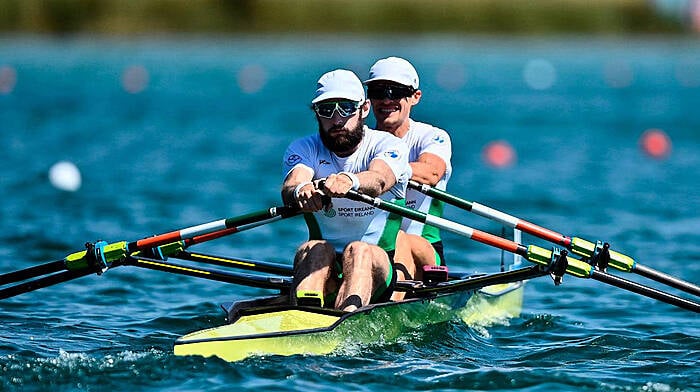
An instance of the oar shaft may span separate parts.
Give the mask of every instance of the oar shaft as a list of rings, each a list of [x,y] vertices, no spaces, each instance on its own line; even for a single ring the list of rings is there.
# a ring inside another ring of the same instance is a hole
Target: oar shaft
[[[408,186],[434,198],[492,220],[562,246],[583,257],[590,258],[595,252],[596,244],[580,238],[567,236],[486,206],[465,200],[433,187],[410,180]],[[700,297],[700,286],[674,277],[639,264],[632,258],[610,249],[610,267],[625,272],[632,272]]]
[[[295,215],[299,211],[289,207],[273,207],[268,209],[236,217],[219,220],[130,242],[122,241],[109,244],[104,241],[86,244],[86,250],[72,253],[68,255],[62,260],[45,264],[6,274],[0,275],[0,285],[36,278],[11,287],[0,290],[0,299],[8,298],[17,295],[94,273],[100,274],[112,266],[122,264],[133,254],[139,252],[148,253],[149,250],[165,247],[172,253],[176,252],[189,245],[210,240],[255,227],[280,219]],[[67,270],[61,273],[54,273],[62,270]]]
[[[0,275],[0,286],[15,282],[18,282],[39,276],[61,271],[66,269],[65,260],[58,260],[56,261],[47,263],[8,273]]]
[[[53,285],[89,275],[94,273],[94,271],[88,270],[77,270],[79,271],[69,270],[50,275],[27,282],[18,284],[4,289],[0,289],[0,300],[12,297],[21,294],[29,292]]]
[[[187,239],[198,238],[206,240],[210,238],[213,233],[218,233],[222,235],[230,234],[238,231],[242,231],[244,226],[251,225],[254,227],[264,223],[268,223],[273,220],[281,219],[284,217],[293,215],[295,212],[288,207],[274,207],[269,209],[252,213],[238,217],[222,219],[166,233],[142,239],[128,244],[127,247],[127,253],[131,253],[137,251],[151,248],[170,243]],[[231,231],[224,234],[220,232],[226,229],[231,229]]]
[[[195,277],[227,283],[237,284],[260,288],[275,289],[285,290],[291,286],[291,278],[287,277],[280,277],[264,276],[240,273],[234,273],[202,268],[195,268],[188,266],[160,260],[138,257],[129,257],[124,264],[148,269]]]
[[[633,271],[640,275],[656,281],[695,295],[700,297],[700,287],[689,282],[677,278],[645,266],[636,263]]]
[[[385,201],[378,197],[373,197],[351,190],[346,194],[347,198],[369,204],[386,211],[436,227],[460,234],[480,242],[522,255],[529,261],[545,266],[549,266],[554,253],[535,246],[526,247],[515,242],[459,224]],[[565,272],[572,275],[583,278],[592,278],[608,284],[659,300],[691,311],[700,312],[700,304],[645,286],[605,273],[597,271],[589,263],[573,258],[565,265]]]
[[[293,267],[288,265],[260,261],[242,258],[235,258],[216,255],[183,251],[172,256],[174,258],[226,267],[237,268],[259,272],[277,274],[291,276],[293,273]]]
[[[404,217],[466,237],[485,244],[497,247],[504,250],[524,256],[527,256],[527,248],[513,241],[485,232],[439,217],[431,215],[392,203],[387,202],[378,197],[374,197],[351,190],[347,194],[347,198],[369,204],[386,211],[392,212]]]
[[[481,216],[498,222],[506,226],[517,229],[527,233],[568,248],[572,239],[560,233],[542,227],[476,202],[468,201],[433,187],[410,180],[408,186],[436,199],[466,210]]]
[[[642,295],[651,298],[688,310],[698,313],[700,313],[700,303],[692,301],[646,286],[609,274],[593,270],[591,278],[598,281]]]

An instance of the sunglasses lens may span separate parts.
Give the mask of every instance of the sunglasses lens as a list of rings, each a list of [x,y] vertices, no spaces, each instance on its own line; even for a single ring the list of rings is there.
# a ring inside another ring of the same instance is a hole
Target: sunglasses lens
[[[332,117],[335,110],[337,109],[340,116],[347,117],[355,113],[358,109],[360,105],[358,103],[350,101],[341,101],[339,102],[328,102],[316,104],[314,106],[314,111],[321,117],[328,118]]]
[[[336,107],[336,103],[322,103],[320,104],[316,104],[314,108],[317,114],[322,117],[327,118],[331,118]]]
[[[380,85],[378,86],[368,86],[367,94],[370,99],[386,99],[395,100],[405,98],[410,96],[414,93],[413,89],[409,87],[399,86],[386,86]]]
[[[337,105],[339,113],[342,117],[347,117],[353,114],[357,111],[358,107],[358,106],[355,102],[345,101],[343,102],[338,102]]]

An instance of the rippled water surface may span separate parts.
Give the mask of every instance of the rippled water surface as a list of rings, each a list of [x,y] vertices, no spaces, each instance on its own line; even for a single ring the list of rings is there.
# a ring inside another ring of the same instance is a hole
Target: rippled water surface
[[[319,74],[334,68],[353,68],[362,78],[376,59],[396,54],[411,59],[421,75],[422,99],[413,117],[446,128],[453,137],[455,171],[448,191],[572,236],[607,241],[644,264],[697,284],[700,280],[700,46],[697,41],[640,39],[621,41],[592,39],[508,40],[483,37],[366,38],[322,37],[171,38],[124,40],[78,38],[58,40],[16,36],[0,38],[0,128],[1,135],[0,274],[54,260],[83,248],[86,240],[129,241],[279,204],[280,160],[284,148],[293,139],[317,129],[308,104]],[[218,303],[264,295],[267,291],[122,266],[99,276],[89,276],[0,302],[0,390],[229,390],[233,388],[272,390],[523,390],[700,391],[700,325],[698,315],[600,283],[567,277],[559,288],[545,277],[526,284],[523,316],[479,329],[454,322],[416,330],[395,343],[350,347],[330,356],[262,357],[231,364],[215,358],[174,357],[171,344],[179,335],[225,322]],[[201,251],[287,263],[305,232],[302,221],[295,218],[196,246]],[[497,271],[501,252],[449,233],[445,235],[447,257],[453,270]],[[58,191],[48,180],[49,167],[62,159],[76,164],[82,175],[82,186],[75,192]],[[640,150],[639,138],[648,129],[661,129],[672,141],[670,155],[654,160]],[[518,153],[515,163],[499,170],[483,162],[482,151],[489,142],[506,141]],[[498,225],[448,206],[446,217],[497,234]],[[549,246],[525,235],[522,242]]]

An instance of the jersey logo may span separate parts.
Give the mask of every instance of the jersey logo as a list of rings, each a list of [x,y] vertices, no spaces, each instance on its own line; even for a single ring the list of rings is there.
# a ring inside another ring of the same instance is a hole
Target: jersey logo
[[[332,218],[336,216],[336,212],[334,208],[330,207],[326,209],[323,209],[323,215],[329,218]]]
[[[286,162],[288,166],[293,166],[297,164],[302,161],[302,158],[297,154],[292,154],[287,158]]]
[[[445,142],[445,139],[439,135],[436,135],[433,139],[434,142],[441,144]]]
[[[394,159],[399,157],[399,153],[395,150],[391,150],[384,152],[384,154],[385,156],[390,158],[394,158]]]
[[[319,165],[330,165],[330,162],[324,159],[320,159],[319,161]]]

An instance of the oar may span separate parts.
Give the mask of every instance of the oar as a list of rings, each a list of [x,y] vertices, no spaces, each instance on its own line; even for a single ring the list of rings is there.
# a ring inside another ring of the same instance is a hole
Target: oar
[[[124,259],[132,253],[155,249],[165,245],[177,248],[179,240],[183,242],[182,246],[187,246],[245,230],[294,215],[298,212],[290,207],[274,207],[240,216],[210,222],[130,242],[123,241],[109,244],[104,241],[86,244],[87,250],[73,253],[60,260],[1,275],[0,280],[2,285],[14,282],[25,280],[60,271],[64,271],[57,274],[36,279],[0,290],[0,300],[93,273],[100,274],[108,269],[113,263]]]
[[[488,233],[436,216],[430,215],[385,201],[378,197],[373,197],[351,190],[345,196],[352,200],[363,202],[389,212],[463,236],[476,241],[502,249],[519,255],[534,263],[547,267],[548,271],[552,273],[556,283],[561,280],[561,275],[565,272],[580,278],[589,278],[637,293],[685,309],[700,313],[700,304],[686,299],[598,271],[591,265],[583,261],[566,257],[567,251],[555,252],[533,245],[525,246],[504,238]]]
[[[279,276],[266,276],[251,274],[228,272],[212,269],[198,268],[170,262],[162,260],[149,258],[141,256],[130,256],[117,265],[124,265],[133,266],[166,272],[211,280],[260,288],[287,290],[291,287],[292,278]]]
[[[606,244],[595,243],[576,237],[570,237],[507,214],[478,203],[465,200],[433,187],[410,180],[408,186],[436,199],[473,213],[562,246],[576,254],[585,258],[603,270],[607,265],[623,272],[632,272],[689,293],[700,296],[700,286],[677,278],[640,264],[631,257],[609,249]]]
[[[236,258],[225,256],[191,252],[185,250],[176,253],[171,257],[179,259],[215,265],[250,270],[258,272],[276,274],[290,276],[293,274],[293,267],[289,265],[266,262],[243,258]]]

